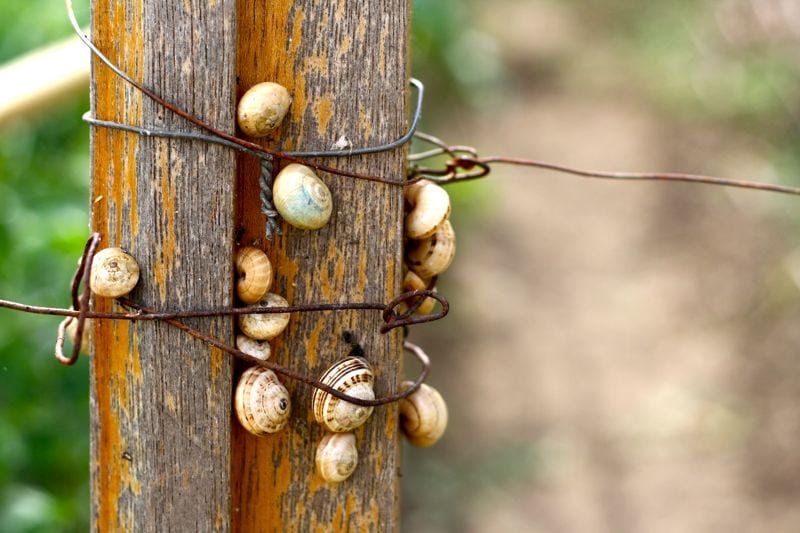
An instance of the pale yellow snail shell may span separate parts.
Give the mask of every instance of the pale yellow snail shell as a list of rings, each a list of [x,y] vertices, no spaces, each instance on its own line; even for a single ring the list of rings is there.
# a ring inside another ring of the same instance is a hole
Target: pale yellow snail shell
[[[418,240],[429,237],[435,233],[437,228],[448,218],[451,208],[449,195],[443,188],[436,184],[426,180],[422,180],[407,187],[405,191],[405,197],[412,207],[405,219],[405,233],[407,237]]]
[[[318,444],[315,459],[317,470],[322,478],[331,483],[339,483],[350,477],[357,467],[358,461],[358,455],[355,436],[350,432],[343,433],[327,433]]]
[[[241,331],[247,336],[253,339],[262,340],[269,340],[274,338],[280,334],[288,325],[290,318],[290,313],[266,313],[262,314],[244,314],[239,316],[239,326]],[[288,303],[284,298],[279,295],[272,293],[267,293],[263,299],[255,305],[259,307],[287,307]]]
[[[408,267],[424,279],[429,279],[444,272],[451,264],[455,255],[456,248],[455,233],[449,220],[445,220],[437,229],[433,235],[425,239],[409,241],[409,248],[406,255]]]
[[[237,277],[236,291],[239,298],[243,303],[252,304],[258,302],[268,291],[272,284],[273,270],[270,260],[264,252],[258,248],[248,246],[242,248],[237,252],[235,262]]]
[[[252,434],[261,436],[279,431],[287,424],[291,410],[291,403],[288,391],[278,380],[274,372],[263,367],[255,366],[245,371],[240,378],[236,389],[234,403],[238,420],[245,429]]]
[[[290,164],[281,170],[276,177],[273,186],[273,201],[276,209],[284,220],[296,228],[314,230],[319,229],[327,224],[331,216],[333,203],[331,193],[327,186],[315,175],[311,168],[300,164]]]
[[[80,352],[86,355],[90,355],[92,330],[92,323],[91,319],[86,319],[84,322],[84,327],[81,338],[80,345]],[[77,340],[77,329],[78,319],[76,318],[72,318],[66,327],[65,331],[72,344],[75,345]]]
[[[312,398],[312,408],[316,421],[332,432],[345,432],[354,430],[364,424],[372,413],[374,407],[368,406],[360,406],[337,398],[319,389],[315,389]],[[373,389],[374,381],[374,376],[369,365],[364,359],[356,357],[348,357],[329,368],[319,380],[324,383],[339,391],[355,398],[366,400],[371,400],[375,398]]]
[[[96,253],[93,257],[90,280],[90,288],[96,296],[114,298],[126,295],[134,288],[138,281],[140,272],[140,268],[133,257],[120,248],[106,248]]]
[[[425,290],[429,283],[414,272],[410,270],[404,275],[403,291]],[[433,310],[437,301],[435,298],[426,297],[414,313],[421,315],[427,315]],[[404,303],[404,306],[409,305]]]
[[[237,121],[242,132],[251,137],[264,137],[276,128],[284,118],[292,101],[291,97],[285,87],[273,82],[261,82],[248,89],[239,101],[237,108]]]
[[[448,419],[447,407],[442,397],[436,389],[423,383],[418,390],[399,402],[400,417],[402,430],[412,445],[419,447],[429,447],[438,441],[446,430]],[[400,386],[400,390],[406,390],[414,384],[410,381],[405,381]]]
[[[237,349],[256,358],[263,360],[267,360],[271,355],[271,348],[268,340],[259,340],[251,338],[243,334],[238,334],[236,337],[236,345]]]

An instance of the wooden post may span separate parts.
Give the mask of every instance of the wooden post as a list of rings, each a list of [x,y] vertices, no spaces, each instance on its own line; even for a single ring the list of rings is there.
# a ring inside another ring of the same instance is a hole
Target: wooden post
[[[96,324],[91,376],[93,530],[100,531],[205,531],[230,529],[230,406],[232,364],[228,356],[162,323],[100,321]],[[141,279],[131,297],[150,306],[173,310],[231,305],[232,301],[232,271],[235,158],[230,150],[200,143],[150,138],[95,128],[92,134],[92,227],[102,235],[101,246],[122,246],[131,252],[141,266]],[[171,0],[94,0],[92,4],[92,37],[99,47],[135,78],[210,124],[232,133],[234,126],[235,0],[208,2],[175,2]],[[98,118],[158,127],[188,129],[187,123],[148,100],[97,62],[93,63],[92,108]],[[233,337],[230,318],[192,320],[193,325],[226,341]],[[111,309],[110,301],[96,298],[96,309]]]
[[[409,8],[407,0],[354,1],[277,0],[238,0],[237,94],[241,95],[252,84],[269,79],[287,87],[295,100],[279,132],[265,145],[285,149],[326,149],[343,136],[355,146],[370,146],[395,139],[404,132],[408,76],[407,63]],[[390,531],[397,528],[399,505],[399,447],[396,406],[377,407],[370,421],[356,433],[360,461],[354,476],[339,485],[326,484],[314,471],[314,453],[323,432],[311,415],[312,388],[284,380],[292,395],[293,413],[288,429],[266,439],[250,436],[235,422],[233,430],[233,525],[238,531]],[[317,232],[296,230],[284,224],[284,235],[273,242],[263,242],[264,217],[259,213],[257,161],[250,157],[240,157],[236,225],[245,228],[242,243],[259,242],[272,258],[277,274],[274,289],[291,303],[363,301],[388,301],[401,292],[402,188],[322,174],[334,197],[334,213],[329,225]],[[275,361],[318,377],[350,349],[340,338],[345,330],[355,332],[376,372],[376,393],[382,395],[397,388],[401,366],[400,332],[381,335],[379,312],[352,312],[294,315],[286,332],[273,344]],[[331,160],[331,164],[366,173],[398,177],[404,175],[404,149],[374,156]]]
[[[310,414],[311,388],[284,380],[292,395],[293,415],[288,428],[269,438],[254,438],[231,420],[232,368],[229,357],[161,323],[97,322],[92,363],[92,501],[94,530],[189,531],[297,531],[341,529],[390,531],[397,528],[399,504],[399,444],[396,406],[377,407],[370,421],[356,433],[361,463],[352,478],[337,486],[325,484],[314,471],[314,450],[323,433]],[[315,233],[284,226],[285,234],[271,243],[263,240],[264,217],[258,212],[258,161],[204,143],[146,138],[96,128],[93,132],[92,226],[103,235],[102,245],[127,247],[143,267],[141,280],[131,297],[151,306],[172,310],[232,305],[234,240],[262,245],[278,270],[273,290],[294,303],[362,301],[388,301],[401,291],[402,189],[392,186],[321,174],[333,192],[335,205],[331,224]],[[264,144],[281,149],[324,149],[344,136],[356,147],[377,144],[401,136],[405,126],[409,8],[407,0],[354,1],[222,0],[201,3],[164,0],[93,0],[92,39],[122,68],[166,98],[220,129],[234,132],[235,99],[254,83],[270,79],[286,85],[295,100],[281,130]],[[317,376],[349,351],[341,336],[346,329],[357,334],[376,372],[376,394],[393,392],[401,379],[401,333],[379,334],[379,312],[353,312],[293,315],[289,328],[273,345],[274,361]],[[96,63],[92,80],[92,107],[97,118],[158,127],[194,129],[148,100]],[[398,177],[404,172],[404,149],[384,154],[330,162],[356,171]],[[192,325],[230,342],[234,331],[231,318],[192,320]],[[111,302],[95,299],[96,310],[111,309]]]

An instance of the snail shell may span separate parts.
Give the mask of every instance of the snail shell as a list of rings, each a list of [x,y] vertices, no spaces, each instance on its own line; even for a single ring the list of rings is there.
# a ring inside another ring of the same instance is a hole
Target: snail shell
[[[292,101],[291,97],[285,87],[273,82],[261,82],[248,89],[239,101],[237,109],[237,121],[242,132],[252,137],[264,137],[276,128],[284,118]]]
[[[241,351],[258,359],[265,360],[269,359],[271,352],[271,348],[269,342],[265,340],[261,340],[253,339],[243,334],[238,334],[236,337],[236,347]]]
[[[319,389],[315,389],[312,399],[312,408],[316,421],[332,432],[345,432],[354,430],[364,424],[374,410],[372,406],[361,406],[339,399]],[[364,359],[356,357],[348,357],[329,368],[319,380],[324,383],[339,391],[359,399],[370,400],[375,398],[373,389],[374,381],[374,376],[369,365]]]
[[[412,239],[424,239],[434,234],[436,230],[449,216],[451,208],[449,196],[445,189],[436,184],[426,180],[422,180],[407,187],[405,193],[405,197],[412,207],[405,219],[405,235]]]
[[[288,391],[278,380],[274,372],[263,367],[255,366],[245,371],[239,380],[235,394],[235,410],[240,423],[250,433],[261,436],[281,430],[287,423],[291,410],[291,404]]]
[[[140,272],[140,268],[133,257],[120,248],[106,248],[96,253],[93,258],[90,279],[90,286],[95,295],[103,297],[115,298],[128,294],[138,282]]]
[[[400,417],[402,429],[412,445],[419,447],[428,447],[437,442],[445,432],[448,420],[448,414],[446,405],[440,393],[432,387],[423,383],[418,390],[399,402]],[[405,381],[400,386],[401,390],[407,390],[414,383],[410,381]]]
[[[343,433],[327,433],[320,442],[317,447],[315,460],[317,469],[322,478],[331,483],[339,483],[350,477],[357,467],[358,455],[355,436],[350,432]]]
[[[408,270],[405,275],[403,285],[403,291],[425,290],[428,286],[429,282],[421,278],[414,271]],[[437,301],[435,298],[430,297],[426,297],[414,313],[421,315],[427,315],[433,310]]]
[[[296,228],[313,230],[321,228],[327,224],[331,216],[332,210],[332,196],[330,190],[314,173],[309,167],[298,164],[290,164],[278,173],[275,179],[273,187],[273,200],[276,209],[287,222]]]
[[[247,336],[253,339],[262,340],[270,340],[279,335],[288,325],[290,318],[290,313],[265,313],[263,314],[244,314],[239,316],[239,326],[242,332]],[[263,299],[255,305],[259,307],[287,307],[288,303],[284,298],[279,295],[272,293],[267,293]]]
[[[86,355],[90,355],[92,330],[92,323],[91,319],[86,319],[84,322],[84,326],[80,342],[80,352]],[[71,342],[75,345],[77,340],[77,329],[78,319],[72,318],[66,327],[66,333]]]
[[[437,229],[433,235],[425,239],[416,241],[410,241],[410,246],[407,252],[407,263],[410,269],[422,278],[429,279],[444,272],[450,265],[455,255],[456,248],[455,233],[449,220],[445,220]]]
[[[272,283],[273,273],[271,262],[265,253],[260,249],[248,246],[240,249],[237,253],[235,263],[238,280],[236,287],[238,296],[244,303],[251,304],[258,302],[268,291]]]

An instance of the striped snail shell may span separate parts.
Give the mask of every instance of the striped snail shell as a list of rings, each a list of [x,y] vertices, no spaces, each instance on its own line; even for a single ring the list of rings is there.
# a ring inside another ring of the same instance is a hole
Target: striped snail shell
[[[271,262],[265,253],[259,248],[248,246],[242,248],[237,252],[235,262],[237,277],[236,291],[239,299],[246,304],[253,304],[259,301],[268,291],[272,284],[273,272]]]
[[[239,380],[235,393],[235,410],[239,421],[246,430],[254,435],[261,436],[279,431],[287,424],[291,410],[291,404],[288,391],[278,380],[274,372],[263,367],[255,366],[245,371]]]
[[[365,423],[373,411],[373,406],[361,406],[339,399],[320,389],[315,389],[312,399],[312,408],[316,421],[332,432],[345,432],[354,430]],[[348,357],[329,368],[319,380],[325,384],[341,392],[353,397],[366,400],[371,400],[375,398],[373,389],[374,381],[374,376],[368,363],[364,359],[357,357]]]
[[[320,229],[328,223],[332,212],[332,196],[330,190],[314,173],[311,168],[300,164],[290,164],[281,170],[276,177],[273,186],[273,201],[276,209],[286,222],[299,229],[308,229],[313,230]]]
[[[449,196],[445,189],[438,185],[427,180],[422,180],[407,187],[405,193],[405,197],[412,207],[405,219],[405,230],[406,236],[412,239],[421,239],[429,237],[434,234],[437,228],[448,218],[451,208]]]
[[[445,432],[448,420],[447,408],[443,398],[437,390],[424,383],[416,391],[399,402],[400,417],[402,430],[412,445],[419,447],[428,447],[437,442]],[[400,390],[406,390],[414,384],[410,381],[405,381],[400,386]]]
[[[410,245],[406,255],[408,267],[425,280],[444,272],[450,265],[455,255],[456,248],[455,233],[449,220],[445,220],[437,229],[433,235],[425,239],[410,241]]]
[[[358,455],[355,436],[351,431],[343,433],[327,433],[317,446],[315,461],[318,473],[329,483],[339,483],[350,477],[357,467]]]

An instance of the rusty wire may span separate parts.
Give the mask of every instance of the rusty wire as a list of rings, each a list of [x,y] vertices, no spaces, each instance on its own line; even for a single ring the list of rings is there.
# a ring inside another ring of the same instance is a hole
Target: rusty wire
[[[55,348],[56,359],[62,364],[73,365],[79,356],[81,341],[86,319],[141,320],[159,320],[248,363],[268,368],[288,378],[305,383],[351,403],[364,406],[376,406],[397,401],[410,395],[423,383],[429,371],[430,360],[421,348],[404,340],[404,349],[414,355],[420,362],[422,369],[412,388],[372,400],[365,400],[347,395],[315,379],[272,362],[256,358],[202,332],[182,321],[187,318],[229,316],[248,314],[292,313],[352,310],[370,310],[381,311],[384,324],[380,330],[382,334],[397,328],[442,319],[449,311],[448,299],[436,292],[428,289],[404,292],[387,303],[352,302],[346,303],[319,303],[277,307],[259,307],[209,309],[173,312],[157,311],[125,297],[115,299],[119,304],[134,311],[129,313],[111,312],[96,312],[89,309],[91,292],[89,280],[91,275],[92,261],[100,240],[100,235],[94,232],[88,239],[71,283],[72,309],[31,306],[7,300],[0,300],[0,307],[29,313],[65,316],[58,327]],[[419,303],[427,297],[432,297],[440,303],[440,311],[426,315],[411,315]],[[63,350],[67,328],[73,320],[77,321],[73,350],[70,356],[65,356]],[[402,304],[407,304],[407,309],[400,313],[394,310]]]

